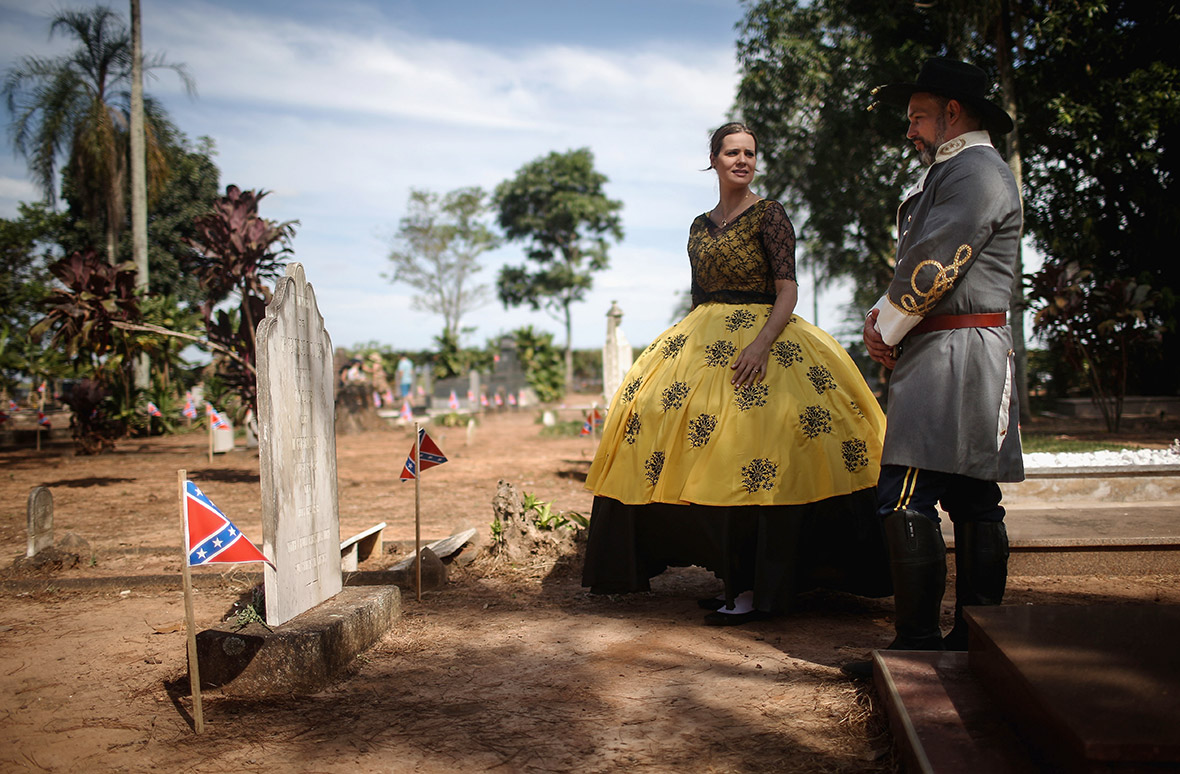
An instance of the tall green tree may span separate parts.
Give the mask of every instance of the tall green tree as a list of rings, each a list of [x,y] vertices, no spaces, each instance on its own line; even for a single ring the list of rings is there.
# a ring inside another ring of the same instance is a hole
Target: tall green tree
[[[19,335],[26,335],[33,323],[41,317],[40,305],[49,294],[53,280],[48,266],[56,260],[52,250],[64,221],[60,215],[50,212],[45,205],[20,203],[18,207],[19,217],[15,219],[0,219],[0,325]]]
[[[406,283],[420,292],[411,298],[414,310],[443,315],[444,326],[440,340],[458,347],[463,315],[487,302],[489,286],[476,283],[474,277],[482,268],[479,261],[481,255],[499,246],[501,241],[484,220],[489,211],[486,193],[479,187],[468,187],[449,192],[441,196],[428,190],[414,189],[410,192],[407,215],[401,219],[395,238],[395,246],[388,257],[393,266],[390,281]]]
[[[63,165],[71,170],[76,194],[86,216],[104,224],[107,259],[116,263],[118,239],[126,221],[129,156],[129,96],[132,65],[132,48],[129,33],[120,16],[102,5],[86,11],[61,11],[50,23],[50,37],[60,33],[75,39],[77,48],[60,57],[25,56],[6,73],[3,91],[12,119],[12,139],[15,150],[27,160],[31,175],[51,206],[57,199],[57,176]],[[159,104],[145,96],[145,150],[149,194],[162,183],[166,175],[165,156],[158,141],[165,115]],[[145,56],[144,69],[170,69],[178,74],[191,94],[194,85],[182,65],[169,63],[159,55]]]
[[[39,338],[31,335],[30,330],[43,313],[42,306],[50,294],[53,279],[48,266],[56,260],[52,248],[62,227],[63,216],[49,211],[45,205],[20,203],[17,219],[0,219],[0,390],[6,390],[10,395],[22,376],[32,376],[35,371],[42,375],[56,376],[61,374],[48,372],[42,365],[51,352]]]
[[[164,146],[169,170],[168,179],[154,200],[148,214],[148,252],[151,269],[150,289],[153,294],[175,295],[181,304],[197,307],[204,300],[199,282],[189,269],[194,257],[194,250],[189,241],[197,236],[197,220],[211,211],[220,198],[219,170],[213,159],[216,153],[212,138],[201,137],[194,141],[173,127]],[[131,256],[129,241],[126,237],[120,244],[120,256],[125,259]]]
[[[499,212],[498,221],[508,239],[524,242],[528,264],[502,267],[498,280],[498,296],[506,308],[527,304],[534,310],[545,308],[563,322],[565,330],[565,377],[567,385],[572,384],[573,373],[571,305],[583,299],[593,283],[592,274],[609,266],[608,237],[620,242],[624,236],[619,214],[623,203],[608,198],[603,191],[608,179],[594,169],[593,155],[588,147],[563,153],[552,152],[521,167],[513,179],[502,182],[495,190],[494,200]]]
[[[902,117],[889,111],[870,112],[870,89],[897,74],[898,80],[911,79],[923,47],[920,42],[909,39],[906,30],[914,29],[915,10],[895,4],[890,13],[860,15],[858,0],[817,0],[805,2],[765,0],[749,2],[738,40],[738,58],[742,72],[734,109],[759,136],[760,180],[765,195],[783,201],[798,220],[806,260],[817,264],[820,282],[846,276],[854,281],[853,307],[859,314],[876,300],[892,275],[896,242],[894,231],[899,193],[917,173],[918,161],[906,152]]]
[[[196,236],[196,219],[209,213],[221,196],[220,172],[214,160],[216,150],[211,139],[206,137],[191,140],[175,127],[168,127],[163,146],[170,173],[154,199],[148,215],[149,259],[151,269],[150,292],[175,295],[184,305],[199,306],[204,300],[204,294],[187,264],[195,252],[188,241]],[[104,242],[105,227],[103,223],[87,219],[76,197],[73,177],[68,167],[62,174],[62,197],[68,205],[59,212],[62,219],[56,238],[64,255]],[[120,238],[117,254],[120,263],[132,259],[131,236],[125,229]]]
[[[1096,329],[1105,348],[1126,349],[1126,389],[1144,394],[1176,394],[1180,389],[1180,364],[1172,354],[1180,350],[1177,323],[1180,265],[1170,257],[1180,240],[1180,68],[1173,41],[1180,32],[1180,7],[1173,3],[1140,3],[1129,0],[1078,0],[1067,9],[1049,4],[1037,20],[1037,45],[1028,47],[1028,57],[1019,70],[1023,90],[1028,94],[1023,127],[1027,146],[1025,221],[1038,249],[1046,255],[1045,269],[1038,275],[1035,302],[1043,320],[1056,319],[1048,307],[1062,303],[1052,276],[1071,266],[1117,304],[1104,319],[1124,321]],[[1087,342],[1073,334],[1084,327],[1052,325],[1043,329],[1052,350],[1068,355]],[[1135,298],[1149,288],[1153,303],[1144,306]],[[1121,301],[1128,287],[1138,289],[1127,304]]]
[[[1000,86],[999,101],[1016,117],[1018,130],[997,144],[1024,183],[1026,227],[1051,267],[1079,261],[1103,287],[1120,278],[1160,291],[1145,324],[1164,323],[1164,341],[1175,334],[1176,263],[1154,259],[1173,242],[1177,223],[1174,145],[1177,95],[1175,58],[1165,47],[1180,15],[1174,4],[1137,3],[1132,0],[1080,0],[1067,4],[1038,0],[936,0],[906,5],[882,0],[749,0],[738,46],[742,77],[735,109],[759,132],[766,193],[789,201],[805,219],[799,232],[811,258],[822,262],[827,276],[848,276],[856,283],[855,307],[862,310],[880,290],[891,271],[897,193],[919,172],[904,142],[905,122],[899,110],[864,112],[872,85],[912,79],[922,59],[940,54],[960,58],[982,66]],[[1174,393],[1180,378],[1155,368],[1156,390]],[[1012,308],[1023,310],[1023,284],[1015,284]],[[1118,348],[1121,341],[1145,345],[1151,338],[1125,337],[1107,343]]]

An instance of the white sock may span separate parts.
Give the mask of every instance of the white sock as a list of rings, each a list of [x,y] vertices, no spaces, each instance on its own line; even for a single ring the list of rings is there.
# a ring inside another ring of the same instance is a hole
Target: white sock
[[[743,614],[754,610],[753,601],[753,591],[746,591],[738,595],[735,599],[733,608],[729,609],[724,605],[716,611],[725,614]]]

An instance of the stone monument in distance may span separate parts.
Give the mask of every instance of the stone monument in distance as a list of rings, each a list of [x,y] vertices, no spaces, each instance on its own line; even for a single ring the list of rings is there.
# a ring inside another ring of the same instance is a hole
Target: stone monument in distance
[[[623,312],[614,300],[607,314],[607,330],[606,339],[602,353],[603,363],[603,395],[608,407],[632,363],[633,357],[632,349],[621,327]]]
[[[342,588],[337,491],[333,349],[311,286],[306,281],[302,264],[290,263],[275,288],[274,296],[257,328],[258,426],[264,551],[278,569],[265,568],[266,623],[276,627],[337,594]]]

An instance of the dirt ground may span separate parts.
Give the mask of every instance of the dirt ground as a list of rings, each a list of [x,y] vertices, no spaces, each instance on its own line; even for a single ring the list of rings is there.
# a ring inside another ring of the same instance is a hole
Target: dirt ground
[[[658,576],[651,593],[619,597],[594,597],[579,586],[577,568],[537,566],[489,572],[486,565],[452,566],[448,587],[422,596],[403,592],[401,620],[378,644],[358,658],[335,685],[316,695],[249,702],[205,692],[205,734],[193,734],[187,688],[175,471],[183,468],[249,537],[261,542],[257,453],[240,449],[209,462],[202,433],[122,443],[114,454],[77,458],[67,442],[41,450],[0,448],[0,771],[566,772],[891,772],[897,767],[873,691],[842,680],[838,666],[890,641],[891,602],[828,592],[805,593],[792,615],[741,627],[705,628],[694,600],[720,588],[710,573],[690,567]],[[591,438],[541,438],[533,411],[485,417],[470,439],[464,429],[431,430],[451,462],[427,472],[423,480],[422,535],[428,541],[474,526],[488,540],[492,498],[500,478],[563,509],[589,514],[591,498],[581,487],[595,445]],[[413,541],[413,485],[396,481],[411,441],[410,430],[393,429],[337,439],[341,534],[344,538],[385,520],[387,541]],[[1012,578],[1007,604],[1153,601],[1180,605],[1176,577]],[[25,551],[25,503],[37,484],[52,489],[57,538],[71,532],[90,543],[78,567],[30,576],[10,568]],[[195,594],[198,628],[215,626],[250,583],[252,569],[201,569],[193,572],[217,578]],[[1132,430],[1145,445],[1167,445],[1170,430]],[[360,569],[383,569],[397,556],[370,559]],[[118,580],[171,575],[155,585]]]

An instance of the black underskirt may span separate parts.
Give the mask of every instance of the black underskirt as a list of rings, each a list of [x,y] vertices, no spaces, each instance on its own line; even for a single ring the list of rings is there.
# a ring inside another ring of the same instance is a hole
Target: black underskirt
[[[698,565],[709,570],[725,582],[725,598],[730,601],[743,591],[754,590],[754,608],[767,612],[786,613],[797,593],[823,587],[875,598],[892,594],[888,555],[880,519],[876,515],[875,488],[870,488],[804,505],[727,507],[656,503],[629,506],[607,497],[594,497],[582,582],[593,593],[609,594],[649,591],[651,579],[669,567]]]

